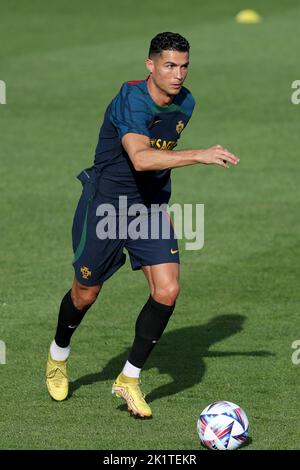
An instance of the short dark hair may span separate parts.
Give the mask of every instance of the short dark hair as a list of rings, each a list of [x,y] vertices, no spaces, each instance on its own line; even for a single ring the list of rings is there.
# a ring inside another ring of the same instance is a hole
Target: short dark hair
[[[182,52],[189,52],[190,46],[188,41],[178,33],[168,32],[163,32],[156,35],[151,41],[149,51],[149,57],[155,54],[159,54],[161,52],[165,50],[172,50]]]

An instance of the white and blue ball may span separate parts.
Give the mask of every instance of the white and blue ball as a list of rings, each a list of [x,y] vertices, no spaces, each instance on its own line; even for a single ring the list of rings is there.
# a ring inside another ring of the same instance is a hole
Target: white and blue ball
[[[240,406],[228,401],[218,401],[207,406],[200,415],[197,422],[197,429],[200,440],[208,448],[216,450],[233,450],[238,448],[247,440],[249,433],[249,422],[246,414]]]

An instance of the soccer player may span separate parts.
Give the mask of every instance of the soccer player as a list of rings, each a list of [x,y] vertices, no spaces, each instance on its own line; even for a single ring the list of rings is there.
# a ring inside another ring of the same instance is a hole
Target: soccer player
[[[127,205],[140,204],[147,208],[147,218],[152,221],[151,204],[168,204],[171,192],[170,169],[196,164],[214,164],[226,168],[239,162],[238,158],[220,145],[205,149],[173,151],[192,114],[195,102],[191,92],[182,85],[187,77],[189,62],[189,42],[177,33],[165,32],[157,35],[152,39],[146,64],[149,74],[146,80],[129,81],[123,84],[119,92],[107,108],[101,128],[93,166],[84,170],[78,177],[83,185],[83,190],[75,213],[72,232],[73,240],[75,276],[71,290],[62,298],[55,337],[51,344],[47,363],[46,380],[49,393],[53,399],[60,401],[67,398],[68,391],[67,361],[70,351],[70,339],[88,310],[98,297],[102,286],[125,262],[124,247],[128,251],[133,270],[142,270],[148,282],[150,295],[138,316],[135,327],[135,335],[128,359],[112,386],[112,393],[126,401],[130,412],[141,418],[152,417],[152,412],[140,389],[140,373],[152,350],[162,335],[174,310],[179,291],[179,255],[177,241],[169,218],[169,238],[162,237],[161,221],[168,216],[160,214],[158,237],[137,237],[119,235],[124,229],[122,208],[119,197],[126,197]],[[99,221],[103,220],[102,204],[110,204],[117,210],[112,217],[115,224],[117,236],[105,238],[99,234]],[[126,225],[136,217],[132,215],[126,219]]]

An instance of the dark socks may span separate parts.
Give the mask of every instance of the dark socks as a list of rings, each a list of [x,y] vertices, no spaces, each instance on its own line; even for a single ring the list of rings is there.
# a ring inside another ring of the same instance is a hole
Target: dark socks
[[[129,356],[128,361],[137,368],[142,368],[155,345],[162,335],[173,312],[176,304],[170,306],[160,303],[153,299],[151,294],[147,302],[144,306],[136,322],[135,333],[135,338]]]
[[[74,305],[71,296],[71,291],[69,291],[64,297],[61,303],[60,308],[58,319],[57,328],[55,337],[55,341],[57,345],[63,348],[68,346],[70,342],[72,336],[74,332],[78,326],[81,322],[85,314],[89,310],[90,306],[82,310],[78,310]]]

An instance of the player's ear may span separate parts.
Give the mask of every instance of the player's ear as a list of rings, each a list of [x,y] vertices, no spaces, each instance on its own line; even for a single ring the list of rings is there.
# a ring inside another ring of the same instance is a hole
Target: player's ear
[[[154,68],[154,64],[152,59],[149,58],[145,61],[146,67],[150,73],[152,73]]]

